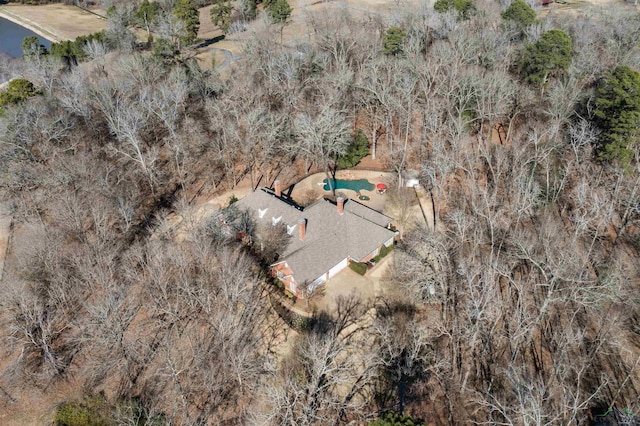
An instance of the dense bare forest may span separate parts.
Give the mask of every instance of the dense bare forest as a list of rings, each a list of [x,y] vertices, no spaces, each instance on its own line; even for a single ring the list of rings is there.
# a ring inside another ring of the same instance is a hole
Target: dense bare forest
[[[638,138],[640,123],[640,14],[602,10],[559,20],[506,12],[509,2],[477,1],[411,8],[385,18],[340,8],[306,17],[312,37],[283,45],[280,25],[254,25],[241,57],[224,78],[201,69],[185,48],[172,53],[136,46],[122,15],[114,13],[104,40],[87,45],[87,61],[76,65],[60,57],[32,52],[22,63],[0,62],[0,75],[19,76],[34,84],[27,98],[7,103],[0,117],[0,199],[9,201],[13,214],[12,239],[0,285],[0,411],[26,410],[43,395],[59,394],[57,416],[84,401],[74,416],[94,416],[94,424],[264,424],[297,425],[366,424],[393,410],[433,424],[591,424],[598,414],[616,412],[618,421],[638,422],[640,407],[640,291],[640,168]],[[419,170],[421,183],[433,196],[437,217],[436,232],[421,227],[402,237],[387,281],[398,291],[371,306],[355,297],[340,300],[336,311],[319,313],[311,328],[295,333],[271,308],[261,260],[225,234],[216,220],[199,221],[189,215],[194,197],[215,194],[250,178],[251,186],[271,185],[276,176],[296,177],[302,163],[327,170],[346,147],[342,136],[358,128],[364,130],[377,161],[390,171]],[[176,211],[183,216],[187,235],[177,241],[169,215]]]

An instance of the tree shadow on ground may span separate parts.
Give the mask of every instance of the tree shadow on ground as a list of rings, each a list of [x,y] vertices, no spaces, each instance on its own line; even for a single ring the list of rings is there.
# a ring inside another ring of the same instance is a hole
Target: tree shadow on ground
[[[207,47],[225,39],[225,35],[223,34],[224,35],[217,36],[210,39],[203,40],[201,43],[195,46],[196,48],[200,48]],[[0,4],[4,4],[3,3],[4,0],[0,0]]]

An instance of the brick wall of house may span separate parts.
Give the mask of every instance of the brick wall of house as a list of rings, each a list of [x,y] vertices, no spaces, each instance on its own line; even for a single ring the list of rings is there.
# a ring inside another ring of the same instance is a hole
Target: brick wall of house
[[[271,273],[273,277],[279,279],[284,285],[284,289],[296,295],[297,298],[305,298],[303,293],[296,284],[292,276],[293,271],[289,268],[285,261],[272,266]],[[295,286],[295,289],[292,288]]]

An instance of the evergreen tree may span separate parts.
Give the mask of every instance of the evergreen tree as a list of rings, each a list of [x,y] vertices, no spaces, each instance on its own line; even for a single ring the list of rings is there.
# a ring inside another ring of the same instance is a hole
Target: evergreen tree
[[[59,57],[63,60],[68,68],[77,65],[79,61],[85,60],[87,56],[85,49],[87,43],[94,41],[103,42],[107,39],[104,31],[99,32],[82,36],[78,36],[75,40],[66,40],[56,43],[52,43],[50,49],[50,54]]]
[[[160,5],[156,2],[149,2],[149,0],[144,0],[136,11],[134,16],[139,24],[145,27],[148,37],[150,37],[151,30],[151,26],[154,22],[160,10]]]
[[[197,35],[200,23],[199,18],[199,13],[193,1],[194,0],[179,0],[173,10],[174,15],[179,19],[183,21],[185,25],[185,34],[181,39],[182,43],[185,45],[193,44],[197,38]]]
[[[274,0],[269,4],[268,9],[269,14],[274,21],[274,22],[284,24],[290,15],[292,10],[290,6],[286,0]]]
[[[163,38],[159,38],[153,45],[153,54],[158,57],[171,60],[175,59],[179,54],[176,43],[173,43],[169,40]]]
[[[383,51],[385,54],[396,55],[402,52],[402,46],[406,33],[402,28],[398,27],[392,27],[387,30],[383,39]]]
[[[23,57],[27,58],[49,54],[44,45],[41,44],[39,40],[36,36],[28,36],[23,39],[21,46],[23,53]]]
[[[111,5],[106,11],[106,17],[109,18],[113,17],[117,12],[117,9],[115,5]]]
[[[629,163],[633,154],[631,146],[638,143],[640,136],[640,73],[626,66],[618,66],[608,74],[606,80],[597,88],[594,113],[599,127],[602,131],[599,154],[601,159],[618,161],[624,165]]]
[[[65,40],[60,42],[51,44],[51,54],[58,57],[62,59],[65,65],[68,69],[78,64],[78,60],[84,56],[84,51],[80,51],[77,44],[70,40]]]
[[[369,142],[366,136],[362,130],[358,129],[355,134],[352,141],[344,154],[338,157],[337,165],[339,169],[351,168],[358,164],[362,158],[369,154]]]
[[[501,15],[503,19],[514,22],[523,27],[531,25],[536,22],[536,12],[523,0],[514,0],[510,5]]]
[[[212,7],[210,11],[211,20],[213,24],[218,26],[222,29],[223,33],[227,33],[230,25],[232,9],[231,0],[214,0]]]
[[[241,3],[241,10],[243,18],[247,20],[254,20],[257,14],[257,7],[256,0],[242,0]]]
[[[22,102],[28,98],[39,93],[31,82],[25,79],[15,79],[10,81],[5,91],[0,91],[0,116],[4,111],[4,107]]]
[[[474,3],[470,0],[437,0],[434,4],[434,9],[439,12],[442,13],[455,9],[458,13],[458,19],[465,20],[469,19],[476,9]]]
[[[567,34],[560,30],[552,30],[543,34],[539,41],[532,45],[527,46],[522,53],[520,63],[520,71],[521,75],[526,82],[536,84],[545,84],[551,74],[562,72],[567,69],[570,65],[572,53],[572,40]]]

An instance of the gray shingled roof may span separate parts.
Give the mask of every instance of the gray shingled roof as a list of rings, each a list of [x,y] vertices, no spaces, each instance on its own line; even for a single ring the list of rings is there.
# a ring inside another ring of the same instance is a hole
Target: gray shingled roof
[[[241,209],[247,210],[254,214],[258,221],[271,221],[280,217],[280,220],[290,225],[295,225],[302,214],[301,208],[294,207],[278,198],[269,191],[264,189],[260,189],[237,201],[234,205]],[[259,217],[262,212],[264,212],[262,219]]]
[[[351,199],[345,203],[344,210],[352,213],[378,225],[384,227],[388,226],[393,220],[393,219],[356,201]]]
[[[281,261],[286,261],[293,272],[293,276],[298,283],[311,282],[327,272],[347,257],[357,260],[361,260],[385,242],[394,237],[394,233],[384,227],[391,222],[390,218],[352,200],[345,200],[344,213],[340,215],[335,204],[327,200],[319,200],[302,211],[290,205],[266,191],[258,190],[236,202],[237,207],[253,212],[258,222],[269,222],[278,217],[290,227],[295,225],[289,244],[280,258]],[[299,238],[298,219],[306,218],[306,236],[302,242]],[[261,219],[257,214],[267,208]]]

